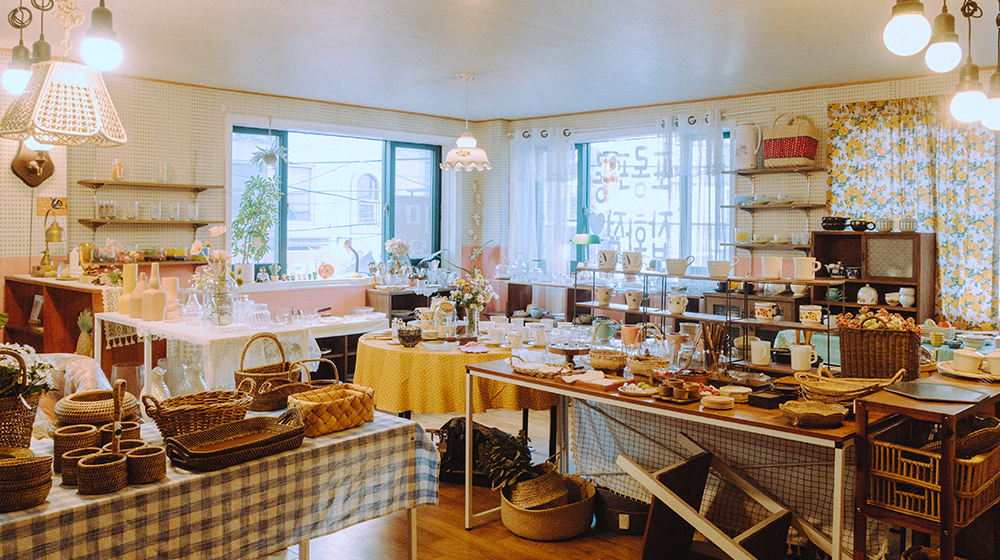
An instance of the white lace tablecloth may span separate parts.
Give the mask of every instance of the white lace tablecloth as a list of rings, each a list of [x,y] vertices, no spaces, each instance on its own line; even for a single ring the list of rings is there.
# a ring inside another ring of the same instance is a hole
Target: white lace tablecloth
[[[109,333],[118,331],[117,341],[123,340],[120,336],[123,327],[134,328],[137,342],[144,340],[147,335],[152,339],[168,339],[168,355],[181,355],[189,367],[186,375],[200,375],[206,390],[235,389],[233,372],[239,368],[244,348],[251,337],[261,331],[230,326],[206,328],[179,323],[142,321],[117,313],[100,313],[95,316],[102,324],[102,330]],[[264,331],[275,335],[283,346],[286,362],[321,357],[316,338],[366,332],[387,327],[387,320],[380,314],[378,320],[371,316],[362,320],[347,319],[334,323],[298,324],[274,324]],[[248,350],[244,365],[250,367],[280,362],[281,354],[272,341],[258,340]],[[173,394],[177,384],[167,380]],[[115,337],[103,336],[110,343]],[[176,391],[180,394],[193,391]]]

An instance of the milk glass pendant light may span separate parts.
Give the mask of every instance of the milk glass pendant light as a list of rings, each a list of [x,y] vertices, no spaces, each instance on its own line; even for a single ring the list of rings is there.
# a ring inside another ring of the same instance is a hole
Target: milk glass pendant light
[[[998,65],[998,71],[991,75],[988,92],[988,99],[983,105],[980,115],[980,122],[987,128],[993,131],[1000,131],[1000,16],[999,14],[996,21],[998,30],[997,43]]]
[[[901,56],[909,56],[917,53],[924,49],[931,36],[931,26],[923,14],[923,4],[917,0],[897,0],[892,10],[892,18],[885,28],[883,34],[883,40],[886,47],[895,54]]]
[[[5,89],[11,94],[18,95],[25,89],[30,75],[31,56],[28,48],[24,46],[23,37],[23,31],[32,21],[32,12],[21,5],[12,10],[8,17],[9,24],[19,31],[19,44],[12,49],[11,62],[0,78]]]
[[[955,30],[955,17],[948,12],[944,3],[941,14],[934,18],[933,32],[925,54],[925,61],[929,69],[935,72],[942,73],[948,72],[956,68],[961,61],[961,49],[958,36]]]
[[[449,151],[444,162],[440,164],[440,169],[464,170],[468,171],[475,170],[479,171],[493,169],[484,150],[477,147],[477,142],[468,129],[468,82],[474,79],[475,73],[464,72],[457,74],[458,78],[466,82],[466,131],[456,140],[456,147]]]
[[[121,47],[116,40],[116,34],[113,29],[112,20],[112,12],[106,8],[104,0],[100,0],[100,5],[91,12],[91,26],[84,41],[81,46],[81,54],[84,61],[92,67],[100,71],[108,71],[114,69],[120,64],[123,55]]]
[[[950,104],[950,110],[953,117],[957,120],[964,123],[970,123],[979,119],[987,99],[983,91],[983,87],[979,79],[979,67],[972,62],[971,53],[971,19],[976,16],[971,11],[967,15],[963,5],[963,15],[966,15],[969,25],[969,41],[967,46],[969,53],[966,62],[959,70],[959,81],[956,87],[956,93]],[[971,4],[967,0],[966,4]],[[977,11],[978,6],[974,6]]]

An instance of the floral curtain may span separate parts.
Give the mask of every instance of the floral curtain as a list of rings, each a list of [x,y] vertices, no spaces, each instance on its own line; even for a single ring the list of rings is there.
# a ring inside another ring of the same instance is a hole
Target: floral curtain
[[[938,318],[954,322],[958,328],[995,329],[997,324],[997,287],[996,274],[999,258],[995,147],[993,134],[977,123],[966,125],[950,119],[946,99],[940,96],[828,105],[829,139],[828,148],[831,213],[862,219],[914,217],[917,222],[917,232],[936,232],[938,255]]]

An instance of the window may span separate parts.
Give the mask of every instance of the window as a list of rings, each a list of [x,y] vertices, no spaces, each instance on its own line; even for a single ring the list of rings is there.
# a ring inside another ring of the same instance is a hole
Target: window
[[[440,146],[405,143],[302,132],[233,127],[232,216],[237,214],[244,183],[254,175],[278,176],[281,185],[280,224],[270,235],[270,248],[264,263],[279,263],[286,274],[314,273],[323,262],[333,264],[337,275],[354,272],[354,257],[343,245],[348,238],[359,255],[360,269],[364,270],[368,262],[384,261],[384,242],[395,235],[411,242],[411,259],[426,257],[439,249],[440,181]],[[287,158],[271,166],[259,166],[252,163],[253,154],[274,142],[286,148]]]

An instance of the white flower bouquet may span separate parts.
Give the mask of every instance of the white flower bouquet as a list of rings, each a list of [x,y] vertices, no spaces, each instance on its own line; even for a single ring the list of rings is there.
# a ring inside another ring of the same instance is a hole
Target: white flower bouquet
[[[484,308],[496,295],[490,283],[485,279],[480,271],[476,270],[474,274],[470,277],[457,280],[456,287],[451,293],[450,298],[457,306],[476,311],[482,311]]]

